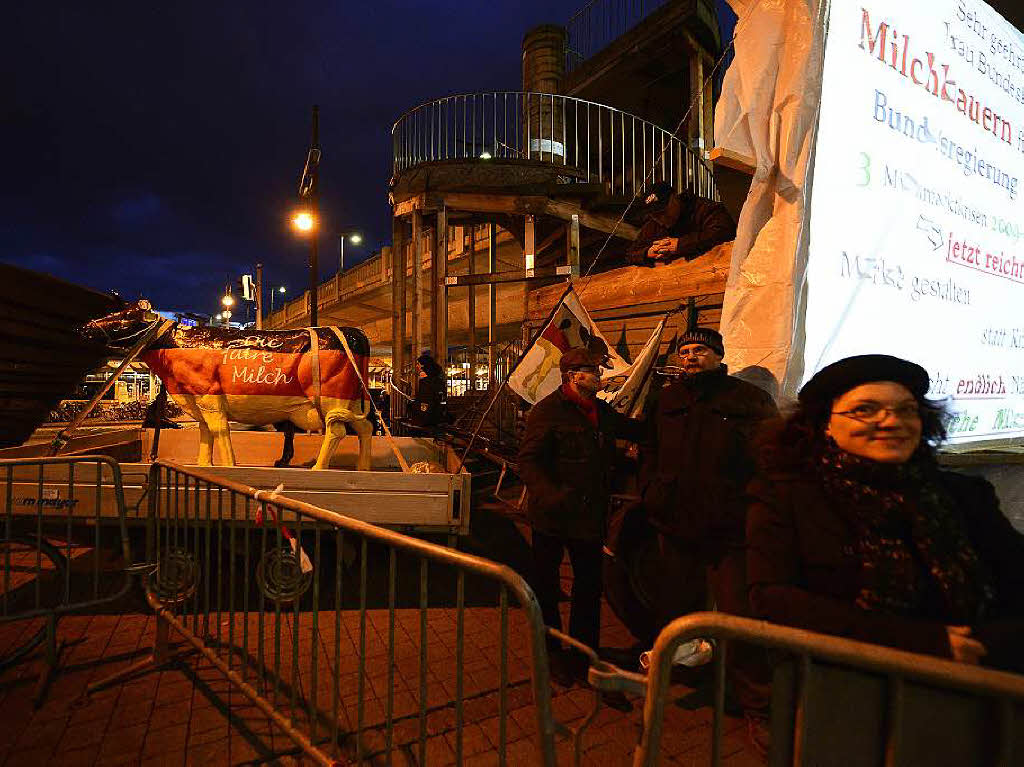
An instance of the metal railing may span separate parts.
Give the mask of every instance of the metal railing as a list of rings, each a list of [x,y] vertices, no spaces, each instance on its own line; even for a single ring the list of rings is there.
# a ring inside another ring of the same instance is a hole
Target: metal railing
[[[651,13],[671,0],[592,0],[571,17],[566,26],[568,36],[565,65],[566,71],[570,72],[645,19]]]
[[[0,671],[28,657],[42,643],[44,664],[33,699],[38,706],[58,666],[60,653],[57,641],[57,621],[61,616],[114,602],[124,596],[132,584],[131,562],[121,469],[115,460],[102,456],[0,460],[3,493],[0,533]]]
[[[688,189],[700,197],[719,199],[711,170],[701,157],[674,134],[636,116],[610,107],[569,96],[547,93],[506,91],[455,95],[422,104],[402,115],[392,127],[394,175],[421,164],[449,160],[527,160],[561,167],[564,181],[604,184],[610,194],[631,197],[645,189],[651,182],[668,181],[678,191]]]
[[[717,613],[695,613],[673,621],[657,637],[647,676],[600,667],[591,670],[591,682],[598,686],[646,692],[643,735],[635,754],[634,767],[657,765],[675,649],[684,642],[699,637],[715,639],[714,700],[710,763],[718,767],[723,756],[725,666],[731,642],[742,642],[779,651],[772,693],[770,764],[1003,764],[1014,764],[1014,748],[1021,748],[1019,719],[1024,713],[1024,677],[850,640]],[[938,722],[951,729],[948,738],[933,730]]]
[[[276,724],[313,762],[324,765],[390,759],[400,749],[426,763],[426,754],[450,740],[456,764],[464,762],[464,727],[478,716],[496,717],[494,737],[499,764],[508,763],[511,712],[533,704],[532,763],[554,765],[554,727],[542,615],[528,584],[507,567],[225,479],[209,472],[160,461],[151,465],[148,551],[156,569],[147,578],[147,599],[159,618],[153,655],[103,685],[170,659],[169,638],[173,629],[224,674],[237,689]]]

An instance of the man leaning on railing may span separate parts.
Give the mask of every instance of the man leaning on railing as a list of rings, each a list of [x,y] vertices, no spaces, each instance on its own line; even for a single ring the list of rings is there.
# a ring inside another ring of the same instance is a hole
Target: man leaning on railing
[[[644,216],[644,222],[635,240],[627,251],[627,259],[634,265],[653,266],[680,258],[692,260],[720,244],[735,239],[736,226],[723,204],[698,197],[688,190],[676,194],[668,182],[658,182],[651,187],[638,202]]]

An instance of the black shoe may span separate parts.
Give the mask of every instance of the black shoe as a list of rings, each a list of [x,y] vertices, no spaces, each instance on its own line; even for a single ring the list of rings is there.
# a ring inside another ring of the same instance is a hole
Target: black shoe
[[[559,651],[549,652],[549,671],[551,681],[562,687],[569,688],[575,685],[576,680],[575,676],[569,666],[563,653]]]
[[[632,704],[628,698],[620,691],[607,691],[601,693],[601,700],[604,705],[622,712],[630,712],[633,708]]]
[[[644,649],[641,645],[636,645],[626,648],[619,648],[603,647],[599,649],[598,654],[601,659],[622,669],[632,671],[639,668],[639,658]]]

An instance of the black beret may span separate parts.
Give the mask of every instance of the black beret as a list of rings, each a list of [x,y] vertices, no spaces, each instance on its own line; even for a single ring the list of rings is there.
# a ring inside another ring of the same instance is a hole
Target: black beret
[[[923,399],[929,388],[930,383],[927,371],[918,364],[893,356],[876,354],[847,357],[821,369],[803,386],[798,395],[798,400],[803,404],[814,402],[830,402],[859,385],[871,382],[890,381],[902,384],[918,399]]]

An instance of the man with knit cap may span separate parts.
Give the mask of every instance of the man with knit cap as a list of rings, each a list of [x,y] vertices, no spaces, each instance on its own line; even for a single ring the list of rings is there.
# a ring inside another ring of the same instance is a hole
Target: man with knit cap
[[[729,375],[722,361],[724,350],[722,336],[712,328],[694,327],[680,337],[677,354],[684,376],[661,390],[655,412],[649,416],[650,435],[642,462],[641,483],[644,507],[653,525],[658,529],[663,550],[671,548],[674,555],[705,563],[710,593],[720,611],[743,616],[750,615],[746,594],[744,539],[745,529],[745,487],[755,471],[750,439],[761,422],[779,414],[772,397],[758,387]],[[749,660],[738,646],[732,654],[729,677],[738,703],[747,711],[767,707],[766,677],[767,664]],[[666,623],[675,617],[667,608],[661,619]],[[667,591],[661,603],[671,605],[671,593]]]
[[[602,589],[602,547],[610,495],[616,438],[638,441],[645,434],[642,424],[620,414],[596,396],[601,387],[601,368],[608,352],[606,348],[571,348],[560,357],[561,387],[537,403],[530,412],[519,454],[519,472],[529,492],[527,513],[532,529],[534,572],[532,582],[547,625],[562,629],[558,605],[560,592],[559,571],[564,552],[568,550],[573,573],[569,634],[595,650],[599,647],[600,612]],[[564,652],[559,643],[548,640],[552,677],[558,684],[569,685],[576,679],[585,679],[587,664],[585,656]],[[615,702],[606,698],[606,703],[625,702],[621,695]]]

